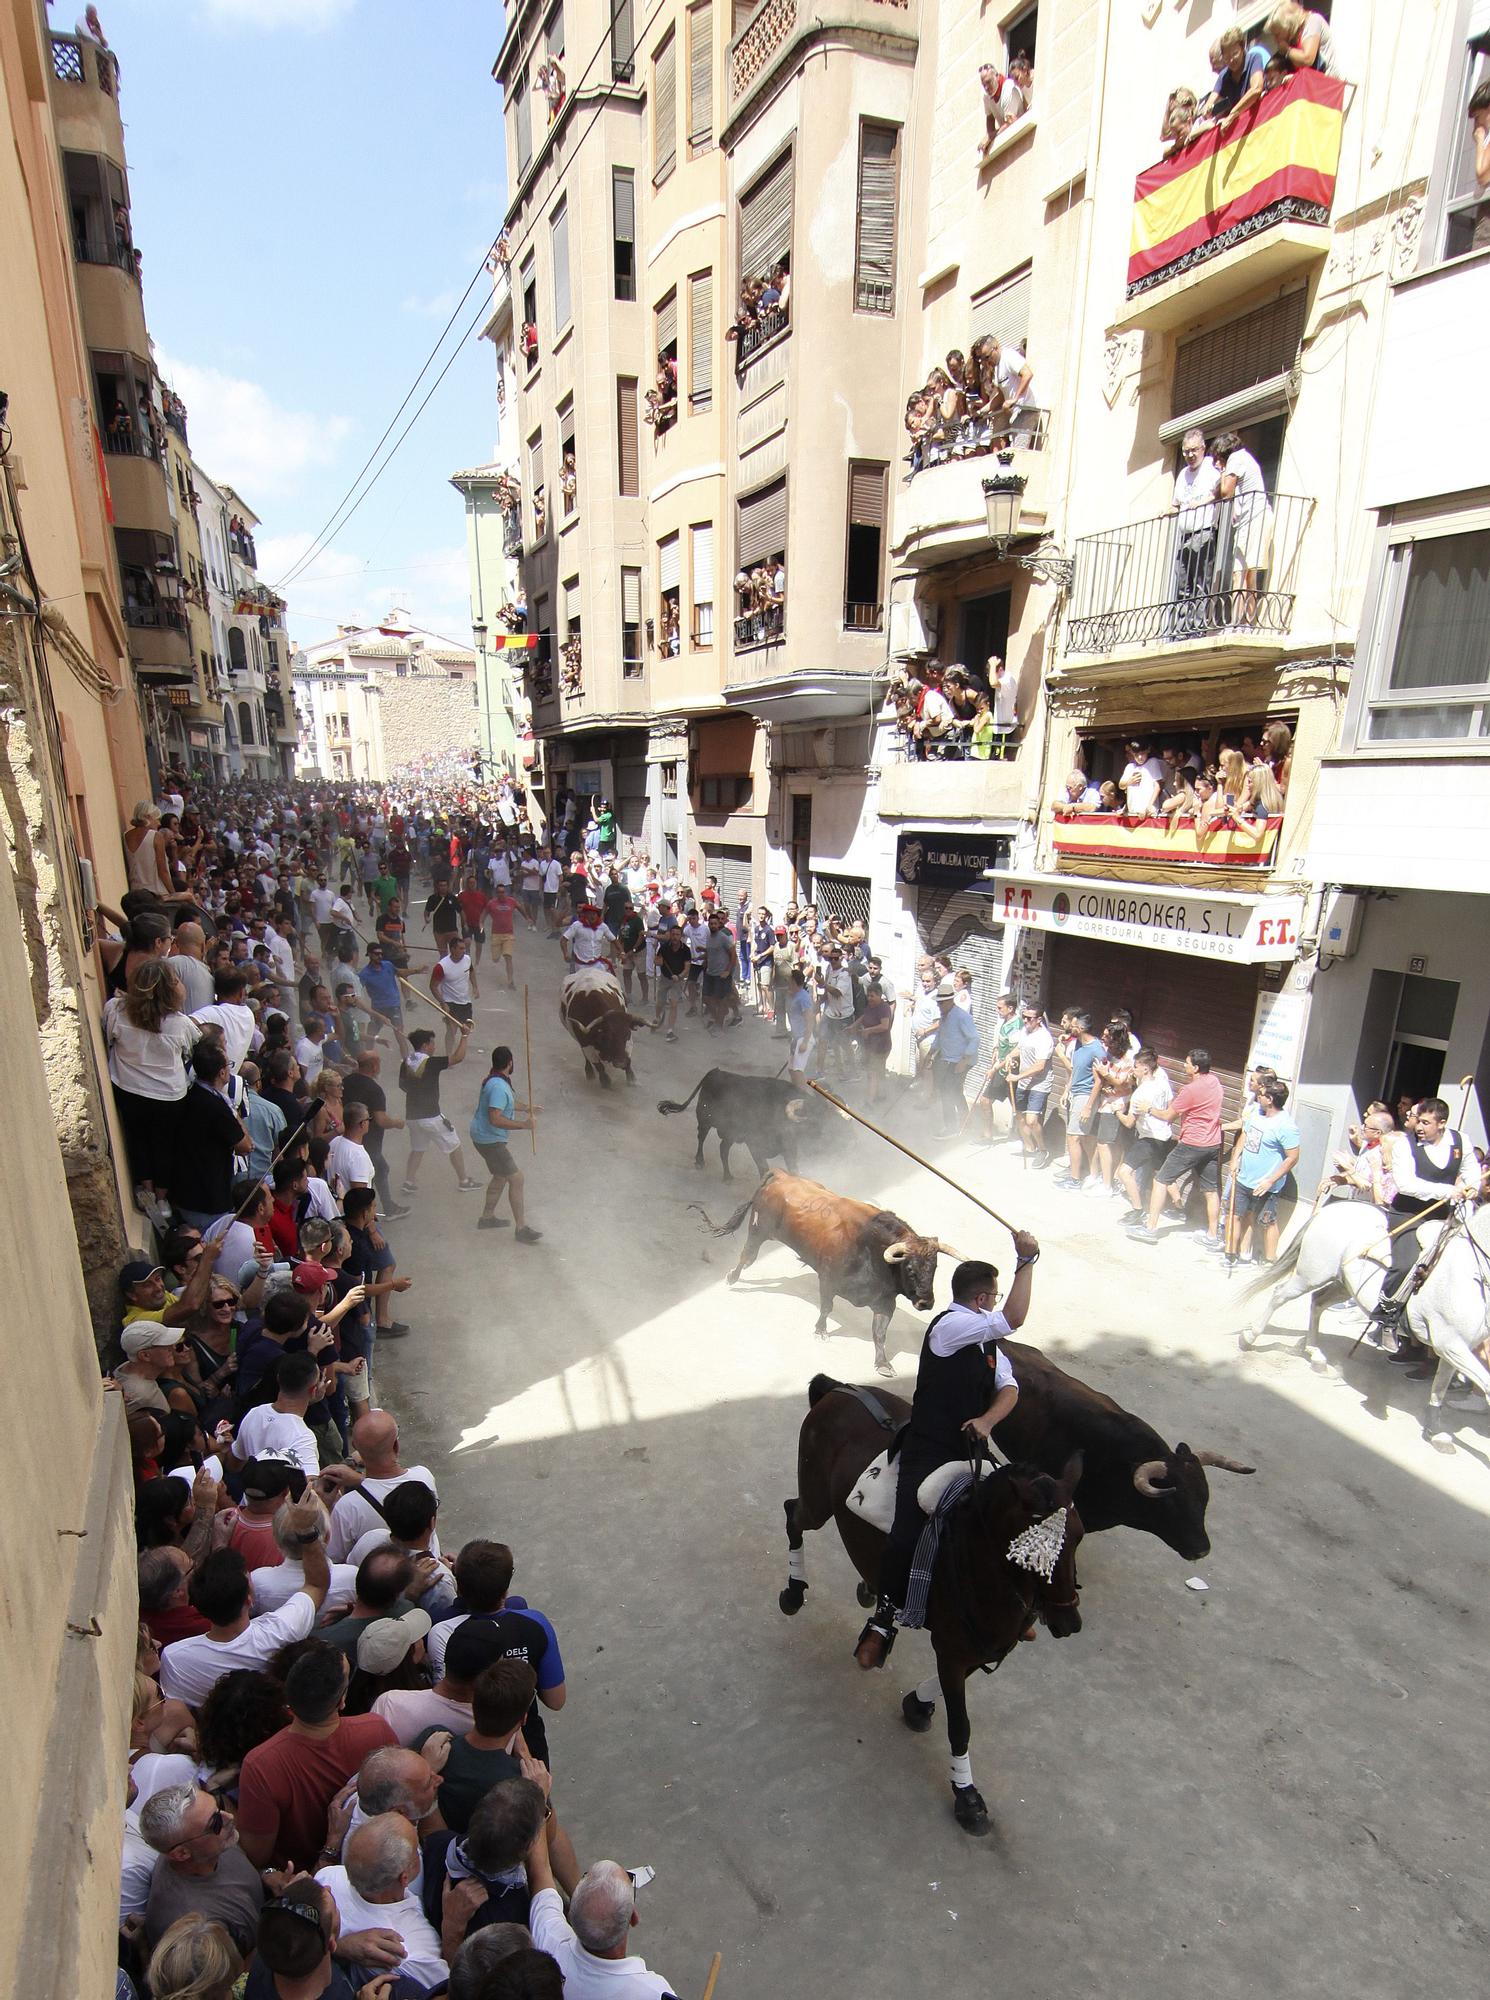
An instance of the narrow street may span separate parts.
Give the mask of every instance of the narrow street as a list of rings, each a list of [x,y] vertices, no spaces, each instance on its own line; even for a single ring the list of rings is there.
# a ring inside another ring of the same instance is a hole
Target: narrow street
[[[518,1142],[539,1247],[475,1229],[481,1195],[457,1193],[443,1161],[426,1159],[415,1215],[389,1233],[414,1287],[402,1302],[414,1335],[380,1353],[380,1395],[402,1420],[405,1458],[436,1470],[447,1547],[476,1532],[511,1540],[517,1589],[552,1616],[567,1662],[569,1702],[551,1726],[557,1797],[581,1856],[654,1865],[636,1947],[685,1994],[699,1992],[716,1947],[734,1993],[808,1992],[834,2000],[952,1984],[984,1957],[1012,1991],[1252,1997],[1286,1964],[1290,1990],[1387,1996],[1416,1985],[1466,1991],[1487,1945],[1483,1844],[1471,1839],[1483,1771],[1490,1437],[1480,1415],[1455,1415],[1456,1454],[1438,1456],[1420,1435],[1426,1392],[1327,1318],[1326,1347],[1345,1372],[1317,1377],[1275,1337],[1244,1358],[1234,1334],[1251,1307],[1194,1243],[1130,1246],[1104,1203],[1060,1194],[1005,1149],[925,1148],[1043,1239],[1028,1338],[1163,1432],[1255,1463],[1254,1479],[1211,1473],[1211,1557],[1193,1569],[1153,1538],[1122,1530],[1087,1539],[1080,1561],[1085,1629],[1069,1642],[1042,1637],[971,1691],[973,1769],[996,1821],[992,1838],[971,1842],[951,1820],[943,1724],[915,1738],[899,1722],[899,1694],[931,1669],[925,1640],[905,1634],[885,1674],[861,1676],[849,1657],[861,1621],[848,1564],[830,1531],[807,1539],[809,1598],[795,1621],[775,1606],[786,1568],[780,1501],[795,1488],[795,1442],[813,1372],[873,1380],[867,1313],[840,1307],[826,1342],[814,1339],[816,1283],[785,1249],[770,1247],[734,1291],[723,1282],[738,1246],[709,1236],[694,1201],[719,1222],[750,1192],[749,1161],[722,1187],[714,1141],[695,1174],[693,1117],[660,1118],[657,1099],[685,1096],[712,1062],[769,1074],[783,1051],[753,1017],[729,1035],[638,1036],[636,1089],[601,1093],[557,1024],[558,947],[523,934],[517,971],[530,987],[539,1147]],[[1008,1241],[961,1198],[869,1136],[835,1125],[829,1147],[802,1165],[837,1190],[884,1201],[916,1226],[1008,1265]],[[485,968],[471,1056],[446,1084],[446,1109],[463,1132],[493,1043],[514,1045],[522,1091],[522,1004]],[[908,1394],[924,1322],[902,1304],[888,1346]],[[922,1147],[932,1121],[915,1096],[886,1112],[890,1127]]]

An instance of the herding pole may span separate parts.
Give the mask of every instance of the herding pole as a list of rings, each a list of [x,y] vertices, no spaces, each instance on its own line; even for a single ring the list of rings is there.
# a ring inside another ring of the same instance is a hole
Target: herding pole
[[[526,982],[523,989],[524,999],[524,1033],[530,1139],[533,1153],[536,1157],[536,1123],[533,1113],[533,1096],[530,1029],[529,1022],[529,990]]]
[[[835,1108],[884,1140],[913,1161],[935,1175],[1015,1235],[1020,1233],[1011,1222],[938,1167],[843,1102],[818,1082],[804,1078],[810,1088]]]

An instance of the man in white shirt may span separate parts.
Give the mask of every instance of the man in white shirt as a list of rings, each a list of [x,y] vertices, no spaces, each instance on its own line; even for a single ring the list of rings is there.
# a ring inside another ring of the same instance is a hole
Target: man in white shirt
[[[1455,1202],[1478,1196],[1482,1179],[1477,1155],[1459,1132],[1449,1127],[1450,1108],[1442,1098],[1428,1098],[1419,1103],[1402,1132],[1391,1134],[1383,1142],[1396,1192],[1389,1214],[1393,1228],[1421,1214],[1429,1225],[1449,1220]],[[1373,1319],[1383,1326],[1395,1327],[1404,1312],[1408,1295],[1406,1282],[1421,1252],[1419,1230],[1408,1226],[1390,1241],[1390,1266]]]
[[[528,1853],[526,1864],[531,1901],[528,1920],[536,1948],[555,1958],[563,1976],[565,2000],[609,2000],[624,1994],[631,2000],[673,2000],[673,1988],[665,1978],[647,1967],[644,1960],[627,1955],[630,1933],[640,1922],[633,1881],[628,1871],[609,1859],[594,1863],[574,1888],[567,1922],[548,1853],[550,1821],[545,1822]]]
[[[1172,1147],[1173,1133],[1169,1120],[1163,1116],[1174,1099],[1170,1079],[1152,1051],[1139,1048],[1134,1055],[1135,1086],[1130,1095],[1127,1110],[1117,1112],[1120,1123],[1132,1132],[1122,1161],[1117,1169],[1117,1182],[1128,1201],[1139,1214],[1145,1213],[1154,1172]]]
[[[223,1041],[231,1069],[235,1074],[249,1054],[257,1025],[253,1012],[244,1002],[247,983],[244,972],[227,968],[216,976],[216,1002],[195,1010],[192,1018],[203,1023],[216,1023],[222,1029]]]
[[[848,1036],[853,1020],[853,982],[844,962],[842,947],[835,941],[829,949],[825,966],[818,975],[820,995],[820,1018],[823,1029],[823,1050],[824,1070],[843,1070],[849,1059]]]
[[[280,917],[275,920],[266,931],[264,941],[274,967],[278,983],[287,987],[294,984],[295,972],[293,949],[288,939],[293,927],[288,918]]]
[[[567,963],[574,969],[603,961],[613,967],[614,953],[617,942],[615,935],[601,919],[599,910],[593,903],[584,903],[573,921],[561,935],[561,945]]]
[[[1043,1125],[1053,1081],[1054,1040],[1045,1024],[1039,1004],[1025,1004],[1021,1010],[1021,1030],[1017,1046],[1017,1063],[1014,1080],[1015,1107],[1024,1151],[1037,1168],[1048,1167],[1050,1156],[1043,1142]]]
[[[385,1500],[389,1492],[406,1480],[419,1480],[437,1494],[435,1478],[426,1466],[402,1467],[399,1458],[399,1435],[396,1421],[390,1413],[376,1408],[357,1420],[351,1428],[351,1444],[365,1467],[363,1478],[336,1501],[331,1518],[328,1551],[332,1562],[345,1561],[353,1545],[372,1528],[387,1527],[382,1515],[371,1503]],[[437,1535],[430,1538],[431,1553],[440,1555]],[[350,1476],[345,1468],[336,1469],[339,1481]]]
[[[318,1363],[309,1353],[285,1352],[278,1361],[279,1393],[274,1403],[250,1407],[238,1427],[232,1454],[241,1464],[264,1456],[292,1459],[311,1480],[320,1472],[317,1440],[304,1418],[319,1389],[320,1372]]]
[[[1183,465],[1175,480],[1171,510],[1177,517],[1172,589],[1176,605],[1187,607],[1175,614],[1171,637],[1189,637],[1210,628],[1206,602],[1211,592],[1216,551],[1216,506],[1221,474],[1212,459],[1207,456],[1204,431],[1191,428],[1182,439]]]
[[[545,912],[548,918],[551,931],[556,931],[558,926],[558,899],[564,878],[564,865],[556,853],[547,853],[543,860],[542,890]]]
[[[251,1591],[250,1608],[254,1620],[278,1611],[304,1586],[304,1566],[297,1541],[292,1508],[280,1507],[271,1521],[274,1540],[284,1559],[280,1563],[254,1568],[249,1577]],[[356,1594],[357,1565],[331,1563],[329,1580],[322,1608],[323,1613],[342,1612],[353,1602]]]
[[[494,888],[511,888],[512,882],[510,862],[505,848],[499,846],[491,855],[488,862],[488,872]]]
[[[1002,414],[994,418],[994,433],[1007,435],[1012,444],[1033,434],[1039,416],[1032,395],[1032,370],[1024,354],[1011,344],[1001,343],[995,338],[990,340],[989,353],[993,363],[995,382],[1003,401]]]
[[[1129,815],[1143,817],[1152,814],[1157,806],[1160,794],[1160,784],[1143,763],[1129,761],[1118,781],[1118,788],[1125,800],[1125,810]]]
[[[370,1126],[370,1115],[366,1104],[350,1100],[346,1105],[344,1131],[332,1138],[328,1151],[327,1172],[333,1191],[340,1198],[353,1186],[374,1187],[374,1164],[365,1143]]]
[[[436,1002],[450,1018],[445,1021],[445,1051],[447,1058],[452,1055],[459,1035],[458,1023],[469,1030],[474,1018],[474,1001],[479,998],[479,986],[466,939],[457,935],[431,971],[430,988]]]
[[[380,1929],[392,1930],[403,1943],[404,1952],[397,1971],[427,1989],[447,1982],[449,1969],[440,1954],[440,1938],[411,1888],[420,1870],[420,1852],[417,1832],[400,1813],[384,1813],[368,1820],[347,1836],[341,1864],[320,1869],[315,1878],[328,1889],[337,1907],[342,1935]]]
[[[198,1567],[191,1588],[192,1603],[210,1623],[206,1633],[178,1640],[162,1649],[159,1680],[163,1694],[197,1708],[222,1676],[238,1668],[261,1669],[284,1644],[311,1636],[331,1579],[325,1551],[326,1515],[319,1502],[311,1496],[285,1507],[286,1533],[303,1566],[303,1583],[279,1610],[252,1619],[252,1589],[243,1556],[228,1548],[213,1551]]]

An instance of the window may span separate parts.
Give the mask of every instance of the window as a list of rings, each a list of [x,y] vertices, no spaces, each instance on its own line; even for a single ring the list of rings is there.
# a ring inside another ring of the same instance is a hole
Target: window
[[[547,525],[547,498],[544,486],[543,451],[541,429],[530,438],[528,448],[529,491],[531,512],[532,539],[537,542],[545,536]]]
[[[551,665],[553,654],[551,629],[549,623],[549,598],[540,595],[535,601],[534,610],[535,617],[534,630],[539,641],[531,657],[535,665],[546,668]],[[543,693],[547,694],[551,691],[544,688]]]
[[[657,304],[654,314],[654,342],[657,364],[654,398],[649,405],[655,435],[660,436],[676,422],[678,398],[678,347],[677,324],[678,304],[676,287]]]
[[[623,497],[637,497],[639,492],[638,382],[636,378],[618,377],[617,384],[618,493]]]
[[[678,764],[674,760],[661,764],[661,793],[664,798],[676,798],[678,793]]]
[[[574,405],[572,397],[566,399],[558,411],[560,435],[560,479],[562,511],[566,520],[575,514],[578,503],[577,468]]]
[[[613,250],[614,298],[619,301],[634,301],[636,296],[635,226],[635,187],[633,174],[629,169],[612,168]]]
[[[688,11],[689,66],[688,144],[690,156],[707,150],[713,143],[713,108],[712,9],[711,0],[701,0]]]
[[[1017,14],[1005,23],[1002,30],[1005,50],[1004,67],[1006,71],[1009,63],[1016,55],[1025,55],[1033,66],[1037,61],[1038,21],[1038,6],[1032,6]]]
[[[888,314],[894,311],[895,256],[898,191],[898,128],[864,121],[860,126],[856,231],[855,310]]]
[[[564,13],[562,0],[549,13],[544,30],[545,53],[551,59],[562,59],[565,51],[564,24]]]
[[[555,335],[568,326],[571,317],[570,278],[567,215],[567,198],[561,200],[550,219],[551,237],[554,325]]]
[[[883,557],[887,506],[888,466],[881,462],[850,462],[848,473],[848,521],[846,541],[844,597],[844,626],[853,630],[879,631],[882,624]]]
[[[729,813],[741,810],[749,804],[752,791],[752,777],[748,774],[702,777],[697,784],[697,803],[701,810]]]
[[[660,187],[672,173],[676,156],[676,37],[671,31],[655,54],[653,64],[653,185]]]
[[[1000,344],[1010,346],[1027,355],[1031,276],[1030,265],[1026,266],[973,296],[969,332],[969,348],[980,338],[991,336],[999,340]]]
[[[665,656],[675,656],[680,652],[681,546],[679,534],[673,533],[658,542],[659,616],[657,634],[657,649]]]
[[[741,283],[753,277],[768,275],[777,264],[790,265],[794,182],[794,154],[789,150],[781,155],[741,198],[739,221],[740,265]]]
[[[1302,288],[1179,343],[1170,405],[1174,414],[1159,427],[1160,441],[1170,450],[1173,471],[1179,471],[1183,433],[1192,426],[1211,432],[1227,427],[1244,431],[1244,443],[1258,461],[1269,489],[1273,489],[1281,460],[1296,365],[1305,324],[1308,292]]]
[[[522,344],[529,368],[536,366],[539,359],[537,321],[536,256],[530,252],[523,262],[520,272],[523,323]]]
[[[786,588],[787,484],[784,476],[737,500],[737,557],[735,639],[737,645],[756,645],[776,640],[783,636]]]
[[[642,637],[642,578],[640,568],[622,567],[621,572],[621,649],[623,677],[639,677],[643,670]]]
[[[514,84],[513,103],[518,171],[519,180],[526,175],[532,160],[532,144],[529,82],[525,72]]]
[[[1005,658],[1007,649],[1011,611],[1011,592],[1002,590],[966,600],[960,605],[958,661],[981,673],[985,671],[990,657]]]
[[[576,576],[563,582],[564,637],[579,636],[581,631],[581,603],[579,578]]]
[[[712,648],[714,620],[714,526],[712,522],[691,525],[689,530],[692,610],[691,623],[691,642],[696,649]]]
[[[689,407],[692,412],[707,410],[712,406],[713,370],[712,326],[713,322],[713,275],[711,270],[689,277]]]
[[[1429,236],[1430,253],[1446,258],[1459,257],[1477,248],[1490,247],[1490,193],[1478,185],[1475,170],[1475,139],[1468,107],[1475,92],[1490,80],[1490,8],[1479,0],[1471,9],[1469,38],[1460,62],[1455,91],[1449,101],[1451,126],[1440,141],[1441,215],[1436,242]]]
[[[1490,655],[1484,636],[1490,625],[1490,526],[1475,530],[1414,538],[1391,545],[1379,627],[1382,638],[1367,715],[1366,739],[1371,742],[1458,742],[1490,739]]]
[[[635,72],[634,57],[635,48],[632,0],[618,0],[611,24],[611,62],[613,83],[632,84]]]

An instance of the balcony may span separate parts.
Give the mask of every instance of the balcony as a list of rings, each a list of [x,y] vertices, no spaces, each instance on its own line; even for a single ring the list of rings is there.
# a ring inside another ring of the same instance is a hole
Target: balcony
[[[151,605],[131,596],[127,578],[124,614],[129,633],[129,653],[137,671],[148,679],[191,682],[194,678],[194,665],[186,613],[179,603],[161,601]]]
[[[1237,820],[1224,813],[1206,827],[1194,816],[1144,817],[1112,813],[1077,813],[1054,818],[1052,843],[1059,864],[1083,873],[1095,863],[1139,864],[1159,870],[1213,867],[1264,872],[1271,866],[1284,817]]]
[[[883,630],[883,603],[868,603],[845,601],[843,617],[844,630],[875,633]]]
[[[1020,534],[1042,534],[1046,526],[1046,505],[1048,412],[1037,411],[1034,431],[1014,440],[1014,449],[994,455],[992,444],[972,443],[956,455],[930,459],[903,485],[895,501],[893,552],[899,565],[923,569],[987,550],[990,540],[983,481],[999,471],[1011,471],[1024,480],[1019,517]]]
[[[119,528],[149,530],[172,537],[174,525],[169,507],[164,473],[148,434],[143,443],[116,431],[112,436],[105,434],[103,440],[110,497],[116,522]]]
[[[835,0],[828,6],[808,6],[805,0],[764,0],[731,46],[729,56],[730,107],[733,113],[758,83],[782,66],[794,43],[848,27],[911,41],[915,35],[915,13],[910,0]]]
[[[1324,260],[1330,246],[1329,227],[1348,86],[1340,79],[1302,71],[1256,100],[1224,137],[1215,127],[1192,139],[1173,160],[1165,160],[1139,174],[1135,188],[1126,299],[1114,319],[1117,328],[1161,331],[1211,315],[1238,299]]]
[[[749,325],[738,328],[734,335],[736,373],[741,375],[753,358],[790,330],[790,308],[772,307],[763,312]]]
[[[1243,518],[1236,502],[1215,502],[1210,519],[1182,531],[1180,516],[1170,513],[1076,540],[1072,594],[1066,629],[1065,668],[1076,655],[1121,666],[1152,661],[1155,649],[1201,661],[1235,662],[1254,654],[1276,655],[1291,629],[1301,571],[1301,548],[1316,504],[1312,499],[1279,494]]]
[[[57,82],[81,86],[92,82],[107,97],[118,99],[118,63],[114,55],[91,40],[77,35],[53,34],[50,38],[53,75]]]
[[[755,648],[779,646],[785,638],[784,604],[768,604],[737,616],[734,621],[734,644],[737,651]]]
[[[904,758],[887,762],[881,767],[877,808],[882,817],[942,821],[1014,819],[1022,814],[1029,778],[1021,772],[1017,757],[1004,760],[919,760]]]

